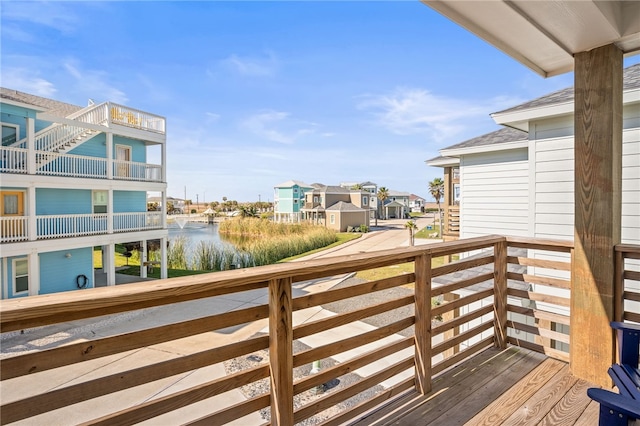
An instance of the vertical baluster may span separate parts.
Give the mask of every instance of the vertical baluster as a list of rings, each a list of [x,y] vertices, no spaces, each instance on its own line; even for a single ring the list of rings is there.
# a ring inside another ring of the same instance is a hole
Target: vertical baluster
[[[416,390],[424,395],[431,390],[431,343],[432,339],[431,328],[431,255],[426,253],[416,257],[415,262],[415,315],[416,319],[415,330],[415,353],[416,375]]]

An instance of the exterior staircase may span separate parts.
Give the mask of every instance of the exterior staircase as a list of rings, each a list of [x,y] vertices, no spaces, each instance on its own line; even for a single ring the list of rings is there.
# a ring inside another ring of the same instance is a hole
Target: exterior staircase
[[[77,121],[78,125],[62,123],[56,123],[46,128],[41,130],[35,134],[36,163],[39,167],[43,166],[56,159],[58,154],[76,147],[89,140],[102,132],[97,130],[88,129],[81,124],[86,123],[96,125],[105,125],[108,121],[108,103],[92,104],[66,117],[67,119]],[[27,142],[25,138],[10,145],[21,148],[27,148]]]

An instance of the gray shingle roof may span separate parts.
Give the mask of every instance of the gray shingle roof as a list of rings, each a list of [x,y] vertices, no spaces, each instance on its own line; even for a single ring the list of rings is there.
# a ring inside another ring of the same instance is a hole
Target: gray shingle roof
[[[574,87],[568,87],[538,98],[499,112],[493,114],[498,114],[509,113],[524,110],[568,102],[572,102],[574,99]],[[630,90],[640,88],[640,63],[626,68],[623,72],[623,90]]]
[[[507,127],[498,130],[481,136],[476,137],[460,143],[444,148],[445,150],[467,148],[488,145],[493,145],[511,142],[524,141],[528,139],[528,133],[520,130]]]
[[[35,106],[45,110],[47,113],[61,117],[65,117],[83,108],[83,107],[74,105],[59,101],[42,97],[11,89],[4,88],[0,88],[0,98],[14,101]]]
[[[365,209],[363,209],[351,203],[340,201],[325,209],[328,211],[365,211]]]

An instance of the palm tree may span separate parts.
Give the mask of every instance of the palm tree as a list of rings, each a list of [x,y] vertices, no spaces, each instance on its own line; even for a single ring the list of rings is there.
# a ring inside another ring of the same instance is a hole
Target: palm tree
[[[442,237],[442,218],[440,201],[444,194],[444,182],[442,178],[434,178],[429,184],[429,192],[436,202],[438,206],[439,237]]]
[[[384,209],[384,202],[389,196],[388,192],[390,191],[385,187],[380,187],[377,194],[378,199],[380,202],[381,212],[381,216],[382,216]]]
[[[416,222],[413,220],[409,220],[409,221],[405,223],[405,228],[409,229],[410,239],[410,246],[414,246],[415,237],[414,235],[414,231],[418,228]]]

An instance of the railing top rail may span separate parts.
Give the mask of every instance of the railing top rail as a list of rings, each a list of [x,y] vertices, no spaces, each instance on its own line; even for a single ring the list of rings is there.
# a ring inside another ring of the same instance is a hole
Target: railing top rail
[[[507,236],[506,239],[509,246],[546,250],[569,251],[574,248],[574,241],[563,240],[543,239],[538,238],[520,237]]]
[[[618,244],[614,247],[616,252],[631,253],[635,253],[640,254],[640,245],[628,244]]]
[[[110,101],[109,106],[112,107],[121,108],[126,110],[128,111],[137,112],[145,115],[150,117],[154,117],[164,121],[166,118],[162,116],[145,111],[119,104]]]
[[[0,332],[16,330],[78,319],[87,318],[214,296],[220,294],[222,289],[240,288],[249,285],[267,286],[269,281],[289,277],[295,282],[413,261],[416,257],[424,255],[439,256],[489,247],[496,243],[505,241],[505,237],[489,236],[423,246],[411,247],[351,255],[338,258],[329,258],[273,265],[168,279],[151,282],[137,283],[111,288],[98,288],[69,293],[61,293],[0,301]]]

